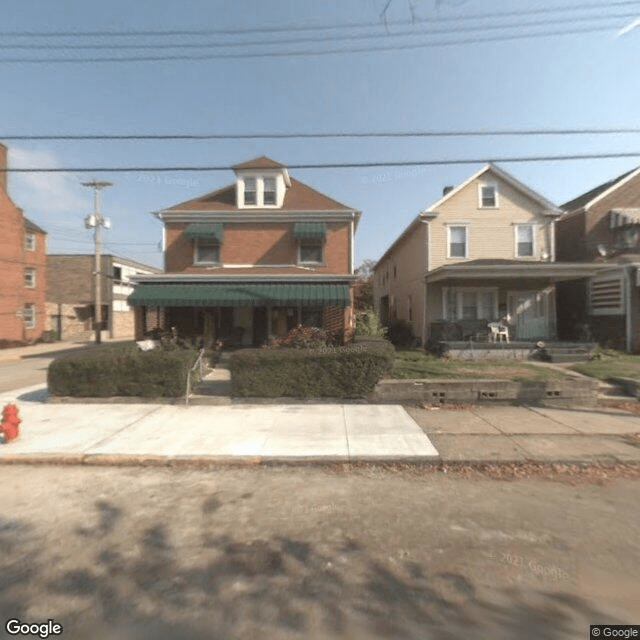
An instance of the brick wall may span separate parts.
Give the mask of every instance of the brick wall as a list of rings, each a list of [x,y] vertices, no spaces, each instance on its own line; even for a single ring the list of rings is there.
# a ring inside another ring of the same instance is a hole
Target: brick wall
[[[33,341],[40,337],[46,325],[45,299],[46,283],[46,234],[29,230],[36,235],[36,251],[25,251],[25,221],[22,211],[11,200],[6,189],[7,184],[6,173],[0,171],[0,340],[21,341]],[[34,304],[36,311],[36,326],[32,329],[26,329],[22,318],[17,315],[24,308],[25,304]],[[35,269],[36,285],[33,289],[25,287],[25,269],[28,267]],[[6,147],[0,144],[0,168],[5,168],[7,152]]]
[[[243,224],[224,224],[224,238],[221,248],[221,260],[223,264],[268,265],[296,265],[298,253],[298,244],[293,234],[293,223],[247,223]],[[207,267],[193,266],[194,255],[193,242],[184,233],[187,224],[166,224],[166,272],[200,273],[207,271]],[[325,264],[313,269],[317,273],[327,273],[344,274],[350,271],[349,251],[350,229],[349,223],[327,223],[327,233],[325,245]]]
[[[561,262],[565,262],[578,261],[588,259],[588,253],[585,246],[585,215],[583,211],[559,220],[556,224],[556,261]]]
[[[95,259],[93,255],[49,255],[48,259],[47,302],[86,304],[93,302],[95,285],[94,272]],[[111,298],[111,286],[112,280],[108,278],[102,278],[102,302],[106,304]],[[111,256],[102,256],[101,269],[103,273],[111,274]]]
[[[56,332],[59,338],[72,341],[77,340],[91,340],[94,334],[92,328],[93,307],[90,305],[80,305],[46,302],[46,330]]]
[[[135,322],[133,310],[125,312],[114,312],[112,316],[112,338],[133,338],[135,333]]]

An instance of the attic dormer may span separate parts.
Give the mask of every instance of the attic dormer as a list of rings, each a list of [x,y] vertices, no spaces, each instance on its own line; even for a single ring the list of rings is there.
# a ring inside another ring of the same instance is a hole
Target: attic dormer
[[[263,156],[232,167],[237,176],[236,185],[236,201],[238,209],[277,209],[283,207],[286,189],[291,186],[289,176],[285,166]]]

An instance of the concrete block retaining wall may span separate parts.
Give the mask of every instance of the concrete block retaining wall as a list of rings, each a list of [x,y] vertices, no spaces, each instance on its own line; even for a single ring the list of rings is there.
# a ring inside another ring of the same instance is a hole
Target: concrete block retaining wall
[[[373,393],[368,397],[368,401],[373,403],[418,402],[432,404],[496,402],[500,401],[542,405],[563,405],[596,406],[598,381],[589,379],[556,380],[538,383],[490,379],[465,380],[461,381],[449,380],[419,380],[382,380],[376,386]]]

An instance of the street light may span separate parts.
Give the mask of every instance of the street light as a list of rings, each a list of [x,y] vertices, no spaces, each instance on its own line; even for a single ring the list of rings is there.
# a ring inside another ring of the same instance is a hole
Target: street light
[[[101,268],[101,253],[100,230],[102,228],[109,229],[111,225],[109,219],[103,217],[100,211],[100,194],[101,190],[114,185],[112,183],[101,180],[82,183],[83,186],[89,187],[94,189],[94,213],[85,217],[85,228],[94,230],[95,258],[95,299],[94,318],[95,340],[98,345],[101,341],[102,316],[101,309],[101,282],[100,278]]]

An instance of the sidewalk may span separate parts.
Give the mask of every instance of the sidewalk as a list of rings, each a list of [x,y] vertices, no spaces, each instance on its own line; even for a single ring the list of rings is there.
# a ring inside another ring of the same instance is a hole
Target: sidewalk
[[[82,464],[174,464],[180,462],[324,462],[393,461],[414,462],[497,463],[535,461],[547,463],[640,463],[640,417],[609,409],[581,410],[483,405],[463,410],[418,408],[397,405],[244,403],[233,400],[222,406],[190,406],[153,403],[112,403],[70,404],[48,403],[46,387],[39,385],[0,395],[0,403],[17,400],[22,420],[20,440],[0,446],[0,463],[35,462]]]
[[[57,341],[48,343],[39,343],[27,346],[3,349],[0,349],[0,363],[9,362],[15,362],[28,357],[36,357],[42,355],[53,354],[59,352],[71,350],[78,350],[84,348],[94,348],[98,346],[94,341]],[[103,339],[102,344],[122,342],[122,340],[118,339]]]

